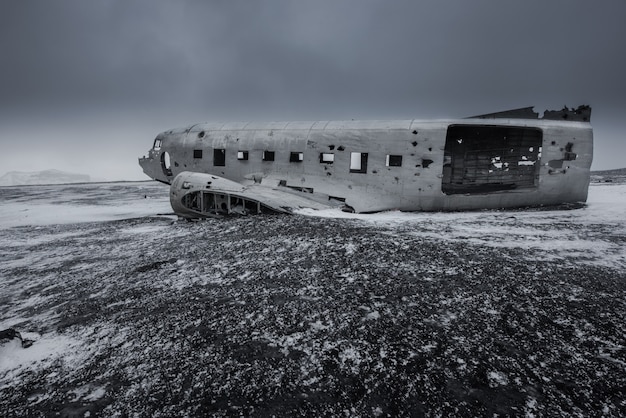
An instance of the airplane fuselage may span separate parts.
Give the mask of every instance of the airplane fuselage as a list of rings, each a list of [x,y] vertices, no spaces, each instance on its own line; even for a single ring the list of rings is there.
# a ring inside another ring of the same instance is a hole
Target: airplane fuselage
[[[164,132],[158,135],[148,156],[139,160],[144,172],[153,179],[170,184],[182,172],[201,173],[240,184],[297,194],[319,203],[338,202],[358,212],[371,212],[389,210],[418,211],[455,210],[536,206],[586,201],[593,150],[592,128],[588,122],[538,119],[490,119],[475,118],[437,121],[400,120],[394,121],[341,121],[250,123],[206,123]],[[182,198],[183,190],[173,198]]]

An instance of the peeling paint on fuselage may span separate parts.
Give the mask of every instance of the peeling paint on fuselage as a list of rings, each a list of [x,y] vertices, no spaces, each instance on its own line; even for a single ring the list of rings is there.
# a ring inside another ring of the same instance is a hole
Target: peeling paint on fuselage
[[[159,134],[148,156],[140,159],[140,164],[148,177],[170,184],[175,176],[184,171],[212,174],[244,185],[255,183],[262,186],[306,190],[308,198],[326,203],[331,198],[340,198],[357,212],[371,212],[387,210],[424,211],[519,207],[581,202],[586,201],[593,153],[593,138],[591,125],[587,122],[532,119],[489,119],[470,119],[431,121],[404,120],[398,121],[279,122],[265,123],[206,123]],[[446,135],[450,126],[460,124],[481,127],[517,127],[538,129],[542,133],[540,158],[534,165],[534,181],[532,186],[474,193],[447,194],[442,191],[445,157]],[[364,173],[351,170],[353,153],[366,154]],[[214,166],[214,150],[224,150],[224,166]],[[401,166],[389,166],[389,156],[401,156]],[[274,161],[263,161],[263,155],[269,151],[274,153]],[[290,162],[291,153],[302,153],[302,160]],[[562,166],[557,171],[553,166],[555,160],[562,160]],[[238,159],[238,153],[247,151],[246,159]],[[169,156],[169,168],[164,165],[164,155]],[[330,164],[328,154],[334,154]]]

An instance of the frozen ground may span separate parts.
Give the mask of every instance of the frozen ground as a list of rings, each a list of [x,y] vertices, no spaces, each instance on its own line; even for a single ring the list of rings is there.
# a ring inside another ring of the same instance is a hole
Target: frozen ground
[[[592,184],[588,205],[578,209],[348,215],[337,211],[318,212],[300,211],[308,216],[270,216],[211,220],[198,223],[179,222],[171,216],[166,187],[153,182],[0,188],[0,330],[13,327],[34,344],[22,349],[15,341],[0,345],[0,416],[47,416],[318,415],[361,416],[411,415],[442,416],[510,415],[543,416],[620,416],[626,414],[626,184]]]

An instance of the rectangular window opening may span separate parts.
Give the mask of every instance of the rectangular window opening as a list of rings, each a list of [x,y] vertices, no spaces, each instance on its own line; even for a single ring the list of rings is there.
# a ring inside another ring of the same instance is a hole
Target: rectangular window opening
[[[302,162],[303,160],[303,152],[291,152],[290,155],[290,162]]]
[[[193,152],[193,158],[196,159],[202,159],[203,154],[203,150],[199,149],[194,149]]]
[[[386,166],[389,167],[401,167],[402,165],[402,155],[387,155],[386,158]]]
[[[213,164],[215,166],[225,166],[225,149],[214,149],[214,153]]]
[[[353,173],[367,173],[367,165],[368,153],[353,152],[351,153],[350,172]]]
[[[320,163],[327,164],[333,164],[334,162],[334,153],[320,153]]]
[[[450,125],[447,132],[444,156],[442,190],[445,194],[458,194],[485,193],[523,188],[536,188],[542,149],[542,132],[539,128],[525,127],[482,125]]]
[[[248,160],[249,152],[247,151],[238,151],[237,156],[238,160]]]
[[[275,159],[275,152],[273,151],[263,151],[263,155],[262,160],[265,161],[274,161]]]

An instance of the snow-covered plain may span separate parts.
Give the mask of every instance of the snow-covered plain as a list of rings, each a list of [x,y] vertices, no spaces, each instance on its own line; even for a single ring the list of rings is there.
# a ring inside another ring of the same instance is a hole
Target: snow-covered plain
[[[170,213],[167,186],[149,182],[0,188],[0,330],[13,327],[34,344],[22,349],[15,341],[0,345],[0,416],[41,416],[318,415],[373,416],[400,415],[453,416],[499,415],[553,416],[626,415],[626,184],[591,184],[588,204],[578,208],[432,213],[346,214],[335,210],[321,211],[299,210],[300,216],[265,216],[210,220],[197,223],[178,222]]]

